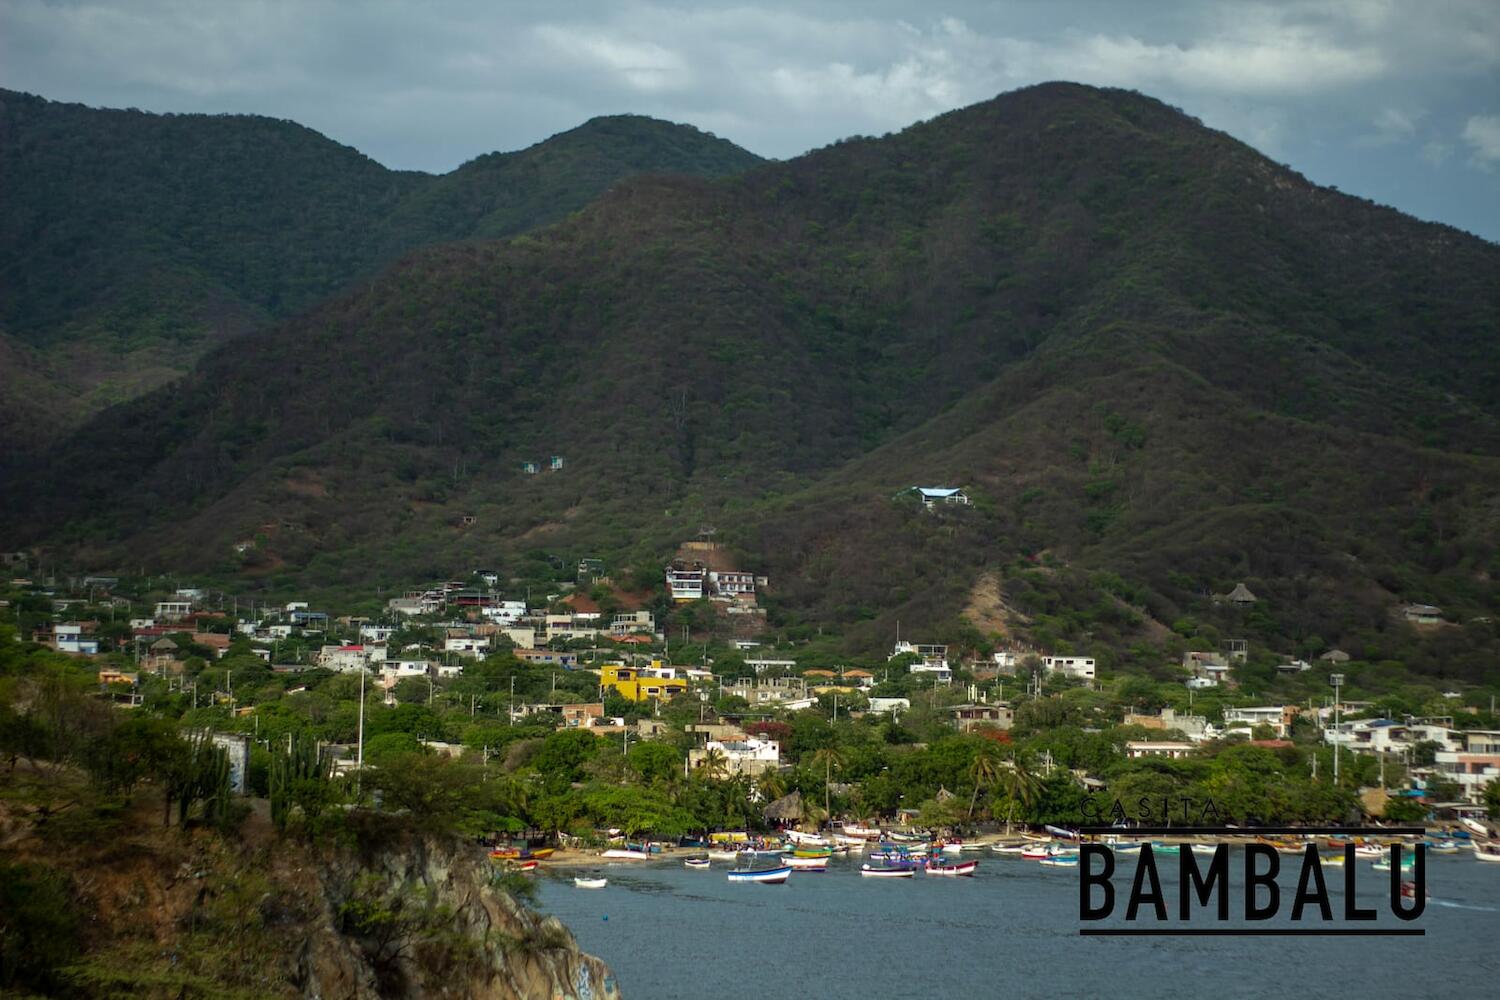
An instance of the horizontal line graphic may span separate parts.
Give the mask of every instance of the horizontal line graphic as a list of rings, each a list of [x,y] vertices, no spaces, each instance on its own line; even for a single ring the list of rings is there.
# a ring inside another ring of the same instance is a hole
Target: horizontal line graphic
[[[1424,928],[1269,928],[1238,927],[1216,928],[1163,928],[1084,928],[1079,930],[1079,936],[1164,936],[1168,937],[1185,936],[1279,936],[1286,937],[1295,936],[1318,937],[1425,936]]]
[[[1138,827],[1088,826],[1080,827],[1078,832],[1087,835],[1102,835],[1111,834],[1123,836],[1152,835],[1195,835],[1253,836],[1265,835],[1364,836],[1425,836],[1425,830],[1420,827],[1338,827],[1284,826],[1270,827],[1180,826],[1142,826]]]

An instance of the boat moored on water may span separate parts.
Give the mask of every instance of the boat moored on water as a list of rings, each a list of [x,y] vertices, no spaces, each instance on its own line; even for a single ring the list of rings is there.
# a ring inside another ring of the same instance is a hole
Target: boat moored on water
[[[699,870],[711,868],[711,863],[709,859],[705,857],[703,858],[689,858],[684,861],[684,867],[691,869],[697,869]]]
[[[1055,856],[1041,859],[1039,864],[1050,867],[1076,867],[1080,864],[1078,855],[1068,854],[1062,854]]]
[[[925,873],[929,875],[944,876],[973,876],[977,868],[978,861],[968,861],[952,864],[933,864],[926,866]]]
[[[793,870],[790,866],[779,866],[773,868],[732,870],[726,873],[728,881],[733,882],[772,884],[781,884],[787,881]]]
[[[573,881],[576,887],[587,889],[601,889],[607,886],[607,881],[606,877],[575,876]]]
[[[602,852],[601,857],[608,860],[635,861],[646,861],[651,860],[651,856],[648,852],[630,849],[615,848]]]
[[[914,867],[877,867],[866,864],[861,867],[861,877],[884,877],[888,878],[913,877],[915,873]]]
[[[828,861],[827,857],[800,857],[793,855],[782,855],[779,860],[783,866],[798,870],[819,871],[826,871]]]
[[[1482,842],[1476,840],[1473,845],[1473,853],[1477,860],[1489,862],[1500,862],[1500,842]]]

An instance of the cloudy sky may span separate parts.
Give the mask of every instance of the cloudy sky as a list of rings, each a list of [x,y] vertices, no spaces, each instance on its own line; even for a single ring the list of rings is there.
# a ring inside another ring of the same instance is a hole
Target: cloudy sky
[[[858,2],[660,3],[504,0],[348,0],[0,0],[0,85],[62,100],[157,111],[253,112],[298,120],[393,167],[445,171],[482,152],[520,148],[602,113],[637,112],[697,125],[767,156],[786,158],[850,134],[877,134],[1035,82],[1062,79],[1137,89],[1181,107],[1323,183],[1500,241],[1500,0],[1289,0],[1257,3],[1159,0],[865,0]]]

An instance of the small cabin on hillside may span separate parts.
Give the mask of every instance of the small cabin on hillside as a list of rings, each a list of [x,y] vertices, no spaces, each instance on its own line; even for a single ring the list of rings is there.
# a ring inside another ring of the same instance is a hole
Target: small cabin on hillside
[[[903,492],[907,494],[915,493],[925,508],[933,509],[941,505],[954,505],[967,506],[971,505],[971,500],[962,488],[940,487],[926,487],[914,486]]]

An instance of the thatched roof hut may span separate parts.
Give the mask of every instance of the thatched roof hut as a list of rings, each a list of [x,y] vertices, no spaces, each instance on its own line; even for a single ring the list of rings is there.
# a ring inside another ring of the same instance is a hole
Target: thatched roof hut
[[[800,791],[794,791],[768,804],[762,812],[767,820],[785,822],[799,822],[803,817],[804,813]]]

